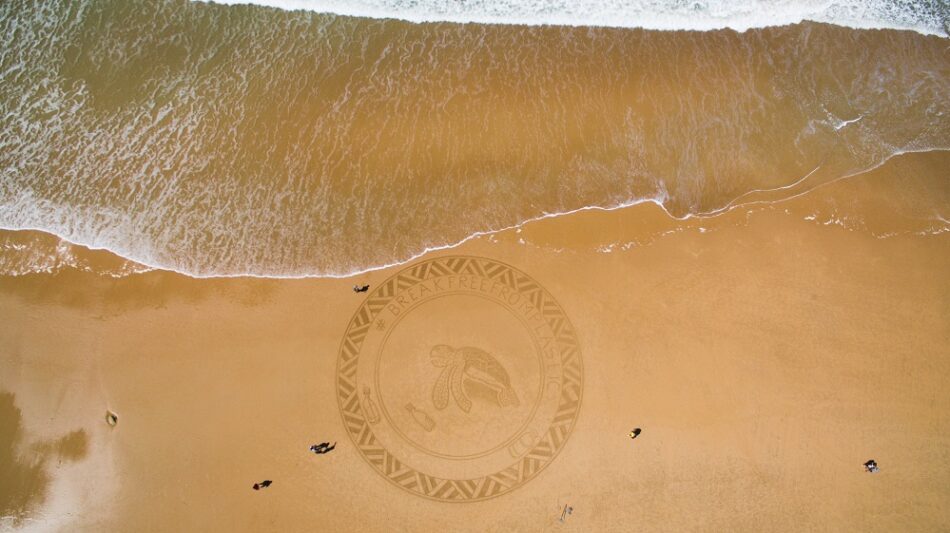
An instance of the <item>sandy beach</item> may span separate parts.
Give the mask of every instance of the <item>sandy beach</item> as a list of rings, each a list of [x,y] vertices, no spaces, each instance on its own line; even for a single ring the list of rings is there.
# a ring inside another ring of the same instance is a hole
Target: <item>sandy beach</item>
[[[196,279],[160,271],[115,278],[68,268],[55,273],[0,277],[0,420],[1,468],[18,474],[0,485],[1,526],[28,530],[137,531],[934,531],[950,529],[950,417],[949,237],[906,209],[907,205],[947,206],[946,152],[901,156],[869,174],[831,184],[789,201],[740,207],[714,218],[674,221],[652,203],[610,212],[587,212],[536,222],[420,258],[416,263],[450,257],[484,258],[515,267],[552,295],[572,325],[583,363],[582,402],[557,454],[541,471],[502,495],[479,501],[447,503],[402,490],[378,473],[347,431],[340,401],[341,341],[368,295],[350,290],[357,283],[376,289],[414,263],[344,279]],[[495,396],[453,390],[448,408],[426,407],[441,425],[514,407],[494,406]],[[418,320],[425,343],[457,332],[439,330],[469,308],[452,309],[429,318],[421,311],[388,328]],[[425,400],[433,384],[383,358],[382,387],[419,388]],[[510,362],[511,383],[525,406],[531,390]],[[521,342],[501,324],[487,343]],[[306,449],[323,440],[338,443],[331,453],[317,456]],[[882,471],[868,475],[861,463],[873,457]],[[476,435],[449,445],[447,454],[481,438]],[[103,420],[107,408],[120,417],[114,429]],[[408,465],[428,461],[418,453],[403,456]],[[273,479],[267,490],[253,491],[253,482]],[[471,396],[471,412],[460,410],[462,395]],[[634,426],[644,430],[635,441],[626,436]],[[565,504],[574,510],[560,522]]]

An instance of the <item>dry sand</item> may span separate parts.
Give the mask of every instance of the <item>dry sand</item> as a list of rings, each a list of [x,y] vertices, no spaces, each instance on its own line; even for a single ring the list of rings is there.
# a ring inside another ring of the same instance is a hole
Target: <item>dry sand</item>
[[[551,291],[573,323],[583,354],[585,382],[579,418],[559,455],[533,479],[509,493],[483,502],[452,504],[420,498],[388,483],[364,461],[343,427],[334,384],[341,338],[365,296],[350,292],[354,282],[378,285],[402,267],[342,280],[191,279],[161,271],[115,279],[74,271],[0,279],[0,390],[13,395],[2,414],[2,444],[15,440],[0,467],[20,474],[16,485],[5,477],[0,490],[6,525],[40,529],[135,531],[686,531],[933,531],[950,529],[950,352],[950,277],[950,235],[915,235],[927,225],[908,213],[906,205],[947,206],[946,154],[902,157],[865,176],[832,185],[785,203],[741,208],[714,219],[675,222],[652,205],[545,220],[435,255],[482,256],[514,265]],[[339,442],[332,453],[315,457],[306,447],[324,440]],[[876,458],[882,472],[867,475],[861,463]],[[103,421],[106,408],[120,414],[114,429]],[[859,216],[868,223],[864,229],[838,225]],[[256,493],[250,484],[272,478],[274,486]],[[575,509],[563,524],[557,520],[565,503]],[[900,234],[881,239],[879,228],[900,230]],[[626,434],[635,425],[644,431],[634,442]]]

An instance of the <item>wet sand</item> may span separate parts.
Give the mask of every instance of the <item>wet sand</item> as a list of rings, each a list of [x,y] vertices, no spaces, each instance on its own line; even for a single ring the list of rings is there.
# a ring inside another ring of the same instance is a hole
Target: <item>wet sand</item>
[[[939,153],[901,158],[866,176],[840,182],[787,202],[741,208],[712,219],[674,222],[653,205],[546,220],[436,254],[481,256],[505,262],[528,274],[555,297],[572,322],[582,351],[585,383],[579,417],[559,455],[536,477],[510,493],[482,502],[452,504],[423,499],[389,484],[362,459],[340,420],[335,378],[341,339],[353,314],[366,297],[350,291],[354,282],[378,285],[402,267],[340,280],[192,279],[159,271],[113,279],[75,270],[0,279],[0,388],[22,413],[11,459],[33,474],[25,513],[0,523],[42,529],[149,531],[265,530],[392,531],[674,531],[693,530],[934,531],[950,528],[950,416],[948,339],[950,235],[926,234],[923,204],[946,208],[948,156]],[[72,434],[72,448],[83,433],[81,451],[58,453],[52,444]],[[306,448],[321,441],[338,442],[335,451],[318,457]],[[866,474],[861,463],[873,457],[882,471]],[[104,423],[106,408],[119,414],[117,428]],[[275,485],[256,493],[250,486],[266,477]],[[557,522],[565,503],[575,509],[564,523]],[[633,442],[626,435],[636,425],[644,432]],[[860,218],[866,227],[845,227]]]

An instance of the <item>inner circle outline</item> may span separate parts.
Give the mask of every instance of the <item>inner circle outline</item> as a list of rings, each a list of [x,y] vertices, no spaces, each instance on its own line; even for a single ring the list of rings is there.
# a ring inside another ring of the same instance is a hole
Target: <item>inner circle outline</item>
[[[479,294],[459,291],[445,293],[422,300],[404,308],[404,312],[391,326],[381,341],[375,357],[374,380],[377,392],[378,404],[389,424],[400,437],[416,449],[433,456],[455,461],[475,459],[489,455],[511,444],[516,440],[535,417],[544,392],[544,369],[538,341],[536,337],[532,335],[523,318],[519,316],[506,305]],[[467,455],[452,455],[435,452],[417,443],[404,434],[395,423],[390,416],[383,400],[382,391],[379,381],[379,362],[382,357],[382,351],[390,334],[394,331],[399,322],[415,308],[433,299],[458,295],[463,295],[481,298],[501,306],[510,313],[526,328],[535,348],[535,354],[538,361],[540,384],[534,403],[529,415],[521,425],[512,434],[499,444],[485,451]]]

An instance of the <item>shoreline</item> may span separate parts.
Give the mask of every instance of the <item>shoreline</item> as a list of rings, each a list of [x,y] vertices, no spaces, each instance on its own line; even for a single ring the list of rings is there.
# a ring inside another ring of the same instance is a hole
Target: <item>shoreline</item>
[[[506,227],[473,232],[457,242],[427,247],[403,260],[397,260],[390,263],[365,267],[346,273],[283,275],[247,273],[199,275],[141,261],[106,247],[94,247],[81,243],[73,242],[53,231],[42,228],[21,228],[13,229],[0,227],[0,232],[35,232],[51,236],[70,246],[81,248],[80,253],[103,252],[128,263],[133,275],[154,270],[173,273],[195,279],[229,279],[238,278],[271,279],[348,279],[405,265],[431,254],[455,249],[473,240],[488,238],[511,231],[519,231],[539,222],[585,213],[607,213],[651,204],[663,212],[673,224],[694,221],[709,221],[728,214],[734,210],[756,206],[777,207],[843,181],[859,179],[881,173],[886,174],[892,172],[887,166],[894,166],[896,161],[915,160],[919,158],[926,163],[933,160],[950,162],[950,149],[928,149],[917,151],[904,151],[893,154],[871,168],[825,181],[789,196],[771,200],[758,200],[758,196],[793,189],[807,182],[810,177],[820,170],[820,166],[790,184],[770,189],[756,189],[745,192],[722,207],[706,213],[689,213],[681,217],[676,216],[669,212],[660,200],[651,198],[623,202],[614,206],[587,206],[562,212],[547,213]],[[945,223],[943,231],[950,231],[950,221],[934,218]],[[738,202],[746,197],[753,197],[746,202]]]

